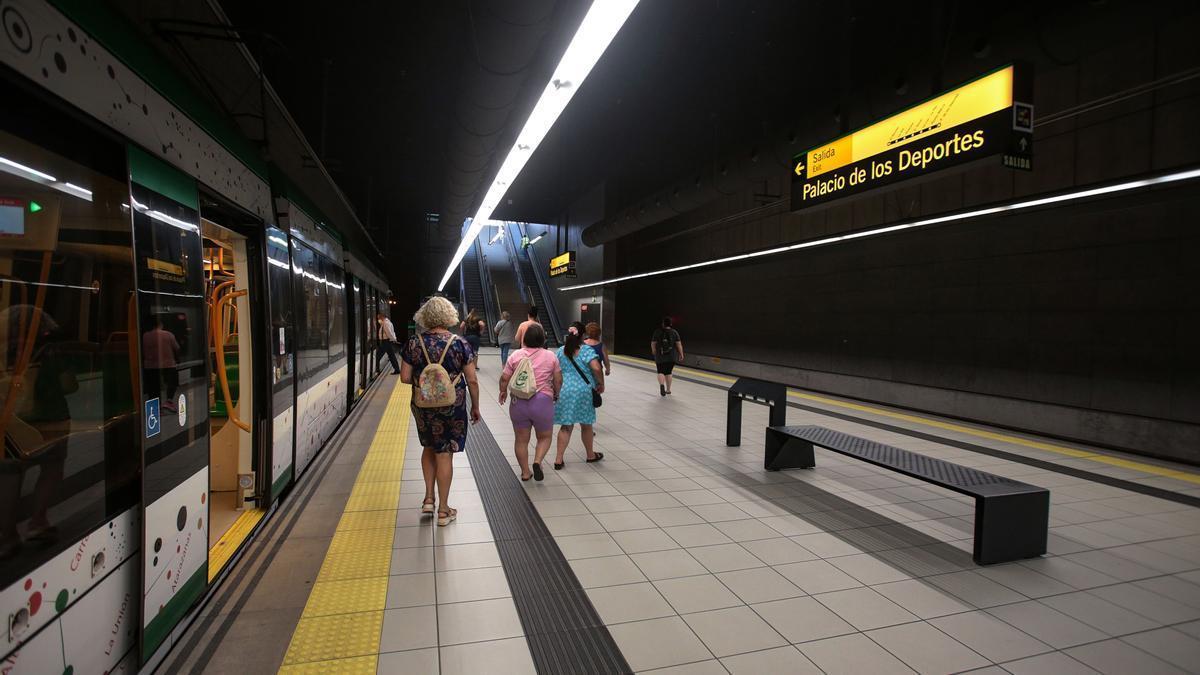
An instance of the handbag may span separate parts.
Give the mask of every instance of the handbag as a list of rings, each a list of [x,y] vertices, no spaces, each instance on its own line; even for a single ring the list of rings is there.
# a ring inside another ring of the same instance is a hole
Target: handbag
[[[568,359],[568,360],[579,375],[589,386],[592,394],[592,403],[594,408],[598,408],[601,407],[603,402],[601,394],[597,391],[592,383],[590,378],[585,375],[584,371],[580,369],[573,356]]]

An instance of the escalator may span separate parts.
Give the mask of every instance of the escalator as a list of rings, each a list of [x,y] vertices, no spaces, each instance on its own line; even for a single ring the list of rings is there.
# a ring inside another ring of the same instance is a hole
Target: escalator
[[[538,283],[535,269],[530,259],[526,248],[517,246],[517,259],[520,277],[520,282],[526,290],[526,294],[531,304],[539,307],[539,318],[546,331],[548,345],[561,345],[561,337],[555,327],[557,323],[551,313],[555,310],[545,300]]]
[[[488,329],[482,337],[482,343],[487,344],[493,344],[490,334],[492,323],[487,311],[487,304],[481,272],[481,262],[476,245],[471,245],[463,259],[461,268],[462,290],[462,298],[466,305],[466,310],[463,315],[464,320],[469,311],[474,311],[480,319],[488,323]]]

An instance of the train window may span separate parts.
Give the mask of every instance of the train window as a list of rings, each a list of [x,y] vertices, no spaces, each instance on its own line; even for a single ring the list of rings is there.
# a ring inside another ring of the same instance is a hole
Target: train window
[[[271,334],[268,341],[273,358],[273,392],[289,394],[275,406],[278,411],[290,407],[290,396],[294,371],[294,336],[295,318],[293,310],[291,279],[291,264],[287,236],[283,231],[273,227],[267,227],[267,275],[269,290],[268,298],[271,315]]]
[[[9,586],[137,502],[136,479],[140,462],[139,425],[133,390],[138,367],[129,204],[123,147],[97,134],[63,114],[14,96],[0,110],[0,343],[0,430],[5,444],[0,462],[0,588]]]
[[[295,241],[293,251],[293,274],[300,282],[296,287],[298,294],[298,303],[303,305],[299,341],[299,352],[300,372],[305,379],[316,376],[328,364],[328,299],[329,293],[317,253],[305,245]]]
[[[331,360],[343,360],[346,355],[346,295],[343,269],[330,261],[322,259],[322,266],[325,272],[329,294],[329,352]]]

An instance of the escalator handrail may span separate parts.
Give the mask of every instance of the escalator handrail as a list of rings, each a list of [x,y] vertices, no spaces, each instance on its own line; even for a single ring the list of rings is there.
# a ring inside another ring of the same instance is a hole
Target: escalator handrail
[[[515,237],[511,232],[520,232],[515,223],[506,223],[506,243],[509,253],[509,259],[512,265],[518,289],[523,301],[529,304],[533,304],[533,300],[529,295],[527,291],[527,285],[520,267],[519,258],[519,253]]]
[[[487,335],[490,342],[496,344],[493,328],[500,320],[498,307],[489,291],[491,284],[490,271],[483,255],[481,241],[477,238],[474,243],[481,287],[483,297],[487,328]]]
[[[552,328],[559,339],[565,336],[551,294],[552,289],[548,286],[548,282],[539,271],[538,261],[534,254],[533,246],[523,248],[533,272],[534,279],[544,302],[547,306],[543,308],[550,320]],[[524,235],[524,228],[522,224],[522,232]]]

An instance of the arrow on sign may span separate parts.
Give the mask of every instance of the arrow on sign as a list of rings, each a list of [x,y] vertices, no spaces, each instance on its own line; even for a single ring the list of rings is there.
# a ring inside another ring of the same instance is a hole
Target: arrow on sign
[[[1021,137],[1019,140],[1019,149],[1023,152],[1027,149],[1028,143],[1026,137]]]
[[[39,211],[43,208],[40,204],[32,200],[29,204],[29,208],[31,213],[35,213]]]
[[[798,176],[803,174],[805,167],[802,161],[795,166],[794,172]]]

